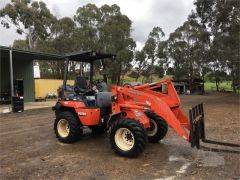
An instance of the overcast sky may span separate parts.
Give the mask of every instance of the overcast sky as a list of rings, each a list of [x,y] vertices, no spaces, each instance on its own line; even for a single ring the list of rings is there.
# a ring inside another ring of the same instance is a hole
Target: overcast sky
[[[141,48],[146,40],[149,33],[154,26],[158,26],[162,28],[166,35],[167,36],[172,32],[178,27],[183,24],[183,22],[187,20],[187,17],[194,8],[193,4],[193,0],[41,0],[46,3],[48,8],[50,9],[53,14],[60,18],[66,16],[71,17],[75,14],[78,7],[85,5],[89,3],[93,3],[99,6],[106,4],[110,5],[115,4],[119,5],[122,13],[128,16],[133,22],[132,27],[133,29],[132,36],[137,43],[139,49]],[[12,44],[15,39],[24,39],[24,36],[21,36],[16,33],[16,29],[12,28],[7,30],[0,26],[0,45],[8,46],[12,45]],[[2,8],[11,0],[0,0],[0,8]]]

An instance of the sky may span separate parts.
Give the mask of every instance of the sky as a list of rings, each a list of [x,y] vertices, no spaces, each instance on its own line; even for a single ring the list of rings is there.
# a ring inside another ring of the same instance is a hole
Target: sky
[[[186,20],[192,9],[194,9],[193,0],[41,0],[46,3],[48,8],[50,9],[53,14],[59,18],[66,17],[73,17],[76,12],[77,8],[90,3],[94,3],[99,7],[105,4],[110,4],[108,5],[116,4],[121,7],[121,12],[129,17],[132,22],[132,38],[136,41],[138,49],[141,49],[145,42],[147,38],[149,33],[153,27],[158,26],[162,28],[165,33],[167,38],[172,31],[173,33],[175,29],[183,24]],[[16,29],[12,26],[10,30],[8,30],[0,26],[0,45],[8,46],[12,45],[15,39],[23,39],[26,37],[21,36],[16,33]],[[3,8],[11,0],[0,0],[0,8]]]

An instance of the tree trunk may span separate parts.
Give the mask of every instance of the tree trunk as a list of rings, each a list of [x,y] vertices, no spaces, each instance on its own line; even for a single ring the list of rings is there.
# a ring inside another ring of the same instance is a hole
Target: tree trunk
[[[153,68],[155,59],[153,57],[152,59],[150,73],[150,80],[151,84],[153,80],[152,74],[153,76]]]
[[[107,75],[105,74],[103,74],[103,78],[104,82],[106,82],[107,84],[108,78],[107,80]]]
[[[120,66],[118,70],[117,77],[117,85],[120,85],[121,81],[122,68],[122,64],[120,62]]]
[[[107,80],[106,67],[104,60],[100,61],[102,62],[103,70],[103,78],[104,82],[106,82],[107,84],[108,78]]]
[[[219,91],[219,81],[217,80],[215,81],[216,85],[216,89],[218,93]]]
[[[139,73],[135,79],[136,83],[139,77]]]
[[[205,82],[204,77],[204,73],[202,77],[203,82],[203,86],[202,93],[205,94],[205,87],[204,86]]]

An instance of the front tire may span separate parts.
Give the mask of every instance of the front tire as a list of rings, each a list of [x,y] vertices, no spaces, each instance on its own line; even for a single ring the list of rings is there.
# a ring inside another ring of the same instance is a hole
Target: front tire
[[[127,119],[121,119],[114,122],[113,123],[110,128],[110,143],[115,152],[120,155],[126,157],[136,157],[140,155],[140,154],[145,148],[147,141],[147,136],[144,128],[142,124],[135,120],[126,118]]]
[[[146,112],[146,114],[149,118],[150,122],[150,128],[148,128],[147,133],[149,142],[153,143],[157,143],[158,142],[165,137],[168,131],[168,124],[159,116],[153,112]]]
[[[82,135],[82,131],[80,122],[79,121],[71,112],[65,111],[59,113],[55,120],[54,127],[55,134],[57,138],[60,142],[67,143],[72,143],[78,140],[78,138]]]

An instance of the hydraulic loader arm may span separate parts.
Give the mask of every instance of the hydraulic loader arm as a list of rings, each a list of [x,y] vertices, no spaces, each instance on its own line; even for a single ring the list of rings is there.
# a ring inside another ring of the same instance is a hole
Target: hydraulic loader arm
[[[195,147],[200,148],[200,141],[206,143],[235,147],[240,147],[240,145],[238,144],[229,143],[210,140],[209,141],[206,137],[204,119],[204,112],[203,105],[202,103],[197,105],[193,107],[189,110],[189,119],[185,116],[181,108],[181,103],[177,93],[172,82],[169,80],[164,80],[154,83],[148,84],[132,87],[135,89],[146,93],[151,94],[159,98],[163,101],[168,105],[175,116],[181,124],[181,126],[187,129],[188,129],[189,134],[189,138],[188,139],[191,144],[191,147]]]
[[[178,135],[191,143],[191,147],[195,147],[200,148],[200,141],[207,143],[228,146],[236,147],[240,147],[240,144],[235,144],[216,141],[206,139],[205,130],[204,119],[204,115],[203,104],[199,104],[193,107],[189,111],[189,120],[185,115],[182,110],[180,105],[181,105],[180,99],[174,87],[174,86],[170,80],[164,80],[155,83],[140,85],[132,87],[128,87],[126,86],[122,87],[116,86],[113,87],[113,94],[115,94],[117,100],[115,108],[117,111],[121,111],[121,109],[139,109],[143,111],[147,109],[155,113],[162,118],[175,130]]]
[[[112,91],[114,95],[116,95],[117,100],[115,104],[114,105],[115,110],[121,111],[122,108],[133,108],[137,109],[138,108],[144,110],[152,111],[162,118],[177,132],[179,136],[183,137],[185,140],[189,141],[189,137],[188,130],[187,131],[188,123],[184,121],[186,121],[185,116],[182,120],[177,118],[183,116],[184,115],[180,113],[175,110],[179,107],[178,101],[176,104],[177,106],[173,107],[172,106],[173,110],[171,108],[167,103],[160,98],[155,95],[135,89],[127,87],[123,87],[115,86]],[[176,112],[178,115],[178,117],[175,114]]]
[[[190,126],[188,118],[186,117],[181,108],[181,102],[179,97],[172,82],[169,80],[162,80],[155,83],[147,84],[136,86],[132,87],[136,90],[147,93],[148,94],[155,95],[153,96],[157,97],[166,103],[168,107],[169,107],[183,127],[189,130],[190,130]]]

